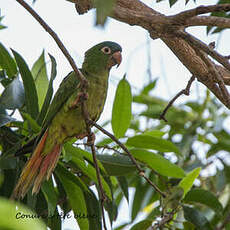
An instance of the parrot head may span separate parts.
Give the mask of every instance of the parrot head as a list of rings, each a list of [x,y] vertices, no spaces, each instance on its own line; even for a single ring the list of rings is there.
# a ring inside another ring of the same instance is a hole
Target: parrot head
[[[109,41],[105,41],[94,46],[88,50],[87,50],[85,54],[85,58],[82,67],[82,69],[88,72],[94,73],[98,73],[108,71],[115,65],[119,66],[122,60],[122,56],[121,55],[122,49],[120,45],[114,42]]]

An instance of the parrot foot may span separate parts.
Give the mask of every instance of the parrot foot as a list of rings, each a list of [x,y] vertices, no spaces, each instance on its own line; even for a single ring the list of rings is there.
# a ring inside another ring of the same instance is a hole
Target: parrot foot
[[[95,142],[95,138],[96,140],[95,135],[95,134],[91,132],[92,133],[88,134],[87,145],[89,145],[89,146],[94,144]]]
[[[71,109],[76,109],[79,105],[80,103],[88,99],[88,94],[84,92],[79,92],[76,98],[73,102],[69,107]]]
[[[87,136],[87,133],[84,133],[74,136],[78,139],[82,139]]]

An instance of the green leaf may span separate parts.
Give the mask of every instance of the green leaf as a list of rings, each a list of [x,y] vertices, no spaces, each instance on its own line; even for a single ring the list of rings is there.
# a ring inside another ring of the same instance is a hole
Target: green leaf
[[[105,155],[99,154],[98,153],[97,158],[103,165],[108,175],[113,176],[123,176],[127,174],[132,173],[135,171],[136,171],[136,167],[129,158],[130,157],[125,156],[113,155]]]
[[[211,230],[213,229],[205,216],[198,210],[187,206],[183,206],[184,214],[185,219],[193,224],[198,228],[196,229],[205,230]]]
[[[42,53],[36,62],[34,64],[31,71],[32,74],[34,79],[37,91],[38,97],[38,99],[39,109],[41,109],[46,96],[47,91],[49,83],[47,73],[45,60],[44,51],[44,49]]]
[[[11,201],[3,198],[0,198],[0,229],[9,230],[32,230],[30,229],[37,230],[46,230],[46,226],[44,224],[40,219],[36,218],[37,214],[36,214],[30,210],[20,203],[16,203],[15,201]],[[24,216],[27,215],[28,217]]]
[[[161,138],[165,133],[165,132],[158,130],[150,130],[152,131],[147,131],[142,134],[147,135],[154,137],[159,138]]]
[[[118,212],[117,209],[117,207],[114,200],[113,201],[109,200],[106,202],[105,203],[105,208],[109,215],[110,224],[112,225],[112,223],[115,219],[116,220]]]
[[[139,211],[143,208],[144,208],[144,201],[143,203],[144,197],[145,195],[148,188],[147,189],[146,183],[144,184],[141,183],[141,180],[138,180],[136,183],[135,187],[135,191],[132,203],[131,216],[132,222],[137,216]]]
[[[126,143],[127,145],[132,146],[138,148],[143,148],[155,150],[163,152],[173,152],[179,154],[180,154],[179,149],[171,142],[167,140],[161,138],[157,138],[149,135],[136,135],[138,136],[134,136],[128,139]]]
[[[97,145],[95,146],[103,146],[108,145],[114,141],[110,138],[104,138],[95,144]]]
[[[128,82],[124,77],[119,83],[116,91],[115,98],[113,103],[112,116],[112,127],[114,135],[118,138],[123,137],[125,134],[130,125],[131,117],[131,107],[132,99],[131,88]]]
[[[124,224],[122,224],[119,226],[115,228],[112,229],[114,230],[124,230],[125,228],[125,227],[129,226],[130,223],[128,222]]]
[[[183,222],[183,224],[184,230],[195,230],[195,226],[191,223],[186,221],[187,222]]]
[[[1,170],[8,169],[15,169],[17,166],[17,159],[14,157],[0,157],[0,166]]]
[[[122,191],[125,196],[126,199],[129,204],[129,196],[128,187],[128,183],[126,177],[122,176],[118,176],[120,177],[117,177],[117,179],[120,185]]]
[[[64,148],[66,152],[65,160],[67,160],[68,161],[72,159],[72,157],[77,157],[82,160],[83,159],[85,159],[90,162],[93,163],[93,159],[92,154],[80,148],[76,147],[73,146],[70,140],[69,142],[64,145]],[[98,164],[101,171],[106,174],[106,172],[101,162],[99,161],[98,160]]]
[[[96,24],[104,25],[104,22],[105,24],[107,18],[112,11],[114,6],[115,0],[105,0],[107,1],[101,0],[94,0],[94,5],[96,9]]]
[[[21,113],[24,118],[25,121],[26,119],[29,123],[31,128],[35,134],[39,133],[41,129],[41,127],[37,124],[36,120],[33,119],[30,115],[30,114],[22,112]]]
[[[101,213],[99,201],[97,199],[94,193],[89,188],[89,192],[84,192],[85,202],[86,200],[87,209],[89,217],[89,230],[100,230],[102,229],[101,222]]]
[[[148,95],[150,91],[154,89],[156,85],[158,79],[155,79],[155,80],[151,82],[146,86],[145,86],[141,92],[141,94]]]
[[[20,82],[18,77],[16,77],[5,89],[2,94],[0,98],[0,105],[6,109],[10,109],[14,110],[14,109],[22,107],[25,101],[25,97],[23,84]]]
[[[66,192],[68,198],[69,204],[70,204],[72,208],[76,219],[79,225],[80,229],[89,229],[89,223],[88,218],[82,218],[79,216],[87,216],[87,209],[83,191],[82,190],[77,184],[72,182],[72,181],[65,177],[65,175],[61,173],[58,173],[58,176]]]
[[[62,223],[61,216],[58,212],[57,208],[56,207],[55,212],[53,216],[55,216],[55,218],[49,218],[48,221],[48,226],[50,229],[61,230],[63,229],[61,227]]]
[[[1,24],[1,22],[4,17],[2,16],[0,16],[0,29],[4,29],[7,28],[7,27]],[[0,11],[0,13],[1,13],[1,12]]]
[[[49,56],[51,60],[52,65],[51,68],[51,75],[49,83],[48,88],[41,111],[38,118],[38,124],[40,124],[41,125],[45,117],[49,107],[53,94],[53,82],[55,78],[57,73],[56,66],[57,66],[55,58],[51,55],[49,53]]]
[[[172,190],[171,189],[170,194],[168,194],[164,200],[165,206],[166,207],[172,209],[176,209],[178,206],[180,202],[183,197],[184,191],[181,187],[175,186],[174,186]]]
[[[178,0],[169,0],[170,7],[172,7],[177,1]]]
[[[97,184],[98,184],[98,182],[95,168],[90,164],[86,164],[86,162],[81,160],[77,157],[76,156],[72,156],[72,162],[74,162],[78,168],[80,168],[81,171],[90,178]],[[101,175],[101,180],[103,188],[106,194],[111,201],[112,199],[112,195],[109,186],[106,182],[102,176]]]
[[[183,188],[184,192],[184,197],[191,188],[195,180],[199,175],[201,168],[195,168],[195,169],[187,174],[186,177],[185,177],[180,181],[179,186],[179,187]]]
[[[140,230],[145,230],[149,229],[150,225],[151,227],[152,225],[153,220],[148,219],[144,219],[146,220],[143,220],[137,223],[133,226],[132,227],[130,230],[138,230],[142,229]]]
[[[0,67],[1,67],[6,70],[8,76],[11,77],[15,76],[17,73],[17,69],[16,64],[14,60],[11,56],[7,50],[0,41]]]
[[[192,189],[194,190],[190,190],[186,195],[184,199],[185,202],[196,202],[202,204],[203,204],[214,210],[217,214],[217,215],[222,216],[223,209],[222,205],[219,201],[214,194],[209,191],[202,189]]]
[[[47,181],[43,181],[41,189],[48,204],[48,214],[49,216],[53,216],[55,212],[57,203],[58,200],[56,191],[55,190],[54,185],[52,181],[52,179],[51,179]]]
[[[59,162],[57,165],[57,167],[55,169],[55,173],[56,173],[58,177],[66,178],[66,180],[68,180],[74,183],[83,190],[88,191],[88,188],[79,178],[69,171]]]
[[[33,119],[36,119],[37,116],[39,111],[38,104],[38,98],[35,84],[31,73],[26,63],[19,53],[15,52],[17,51],[12,50],[13,53],[17,63],[22,78],[25,91],[25,99],[27,112],[30,114]]]
[[[166,159],[162,156],[158,154],[153,153],[146,150],[138,149],[131,149],[130,151],[135,158],[140,161],[144,163],[157,172],[162,175],[170,177],[179,178],[183,178],[185,175],[183,169],[172,163],[168,160]]]

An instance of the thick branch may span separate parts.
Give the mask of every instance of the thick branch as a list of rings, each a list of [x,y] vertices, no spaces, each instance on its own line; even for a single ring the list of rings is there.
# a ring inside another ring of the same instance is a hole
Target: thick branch
[[[214,63],[211,61],[205,53],[199,50],[195,50],[206,64],[210,72],[212,79],[209,80],[212,82],[214,83],[212,84],[218,83],[219,88],[222,95],[222,100],[226,106],[226,107],[230,108],[230,96],[228,91],[224,83],[224,81],[221,75],[217,70]]]
[[[195,52],[192,44],[194,39],[191,39],[185,40],[184,36],[180,37],[174,35],[178,32],[183,34],[183,29],[190,22],[193,26],[195,21],[200,19],[199,23],[207,23],[208,19],[204,16],[193,16],[195,15],[214,11],[225,10],[229,10],[230,4],[204,7],[188,11],[183,15],[190,15],[189,18],[185,21],[178,24],[173,20],[173,16],[168,17],[152,9],[143,3],[137,0],[117,0],[111,17],[131,25],[137,25],[142,27],[149,31],[152,39],[161,38],[175,54],[183,64],[187,67],[191,74],[196,76],[198,80],[204,84],[210,75],[207,66],[199,55]],[[227,59],[223,59],[223,56],[218,54],[216,51],[209,49],[206,44],[198,45],[203,47],[201,48],[215,59],[216,58],[224,67],[216,65],[216,69],[220,72],[225,84],[230,84],[230,72],[226,69],[230,69],[230,65]],[[80,12],[82,13],[86,12],[93,7],[90,0],[73,0],[79,8],[81,5],[84,6],[84,12]],[[216,26],[221,25],[228,28],[229,18],[222,23],[221,18],[214,17],[210,17],[210,22]],[[195,40],[195,47],[198,43]],[[182,16],[183,14],[177,14]],[[86,7],[88,4],[89,8]]]
[[[179,31],[175,34],[181,37],[188,42],[195,48],[197,48],[202,50],[206,53],[212,57],[225,67],[226,69],[230,71],[230,65],[229,60],[225,57],[221,55],[213,49],[211,48],[201,41],[193,36],[185,32],[184,32]]]

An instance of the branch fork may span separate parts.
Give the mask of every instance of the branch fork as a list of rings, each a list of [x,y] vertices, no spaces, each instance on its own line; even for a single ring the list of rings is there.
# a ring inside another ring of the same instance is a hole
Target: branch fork
[[[230,108],[229,100],[226,88],[224,85],[230,85],[230,66],[229,59],[230,55],[224,56],[218,53],[218,52],[184,30],[190,26],[214,26],[224,28],[230,28],[230,19],[212,16],[202,16],[205,14],[215,12],[230,12],[230,4],[209,5],[205,6],[199,6],[193,9],[183,11],[177,14],[168,16],[164,15],[157,11],[149,7],[140,1],[138,0],[116,0],[116,4],[112,12],[109,16],[123,22],[127,23],[127,24],[140,26],[148,31],[152,39],[160,38],[175,54],[179,59],[196,78],[202,83],[228,108]],[[78,13],[82,14],[93,8],[92,0],[72,0],[75,4]],[[212,65],[215,66],[216,72],[211,71],[205,60],[198,54],[197,50],[200,50],[204,52]],[[216,64],[212,59],[218,62],[220,65]],[[210,80],[210,71],[212,76]]]

